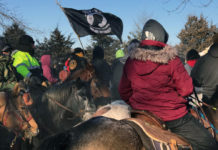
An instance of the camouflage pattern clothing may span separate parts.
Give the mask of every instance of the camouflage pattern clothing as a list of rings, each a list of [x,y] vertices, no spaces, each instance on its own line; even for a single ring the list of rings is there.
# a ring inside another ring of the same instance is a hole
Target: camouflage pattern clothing
[[[0,56],[0,90],[7,89],[13,89],[14,86],[17,81],[15,73],[12,65],[13,61],[14,60],[11,60],[9,56]]]

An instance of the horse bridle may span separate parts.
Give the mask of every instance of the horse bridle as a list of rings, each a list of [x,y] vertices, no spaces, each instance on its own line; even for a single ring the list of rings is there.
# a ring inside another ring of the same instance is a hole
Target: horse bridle
[[[4,127],[5,126],[6,128],[7,117],[8,119],[7,115],[8,116],[10,112],[7,108],[8,106],[8,101],[6,96],[6,102],[2,117],[2,120],[1,121]],[[19,116],[16,115],[16,117],[19,121],[19,124],[21,121],[20,129],[22,125],[22,120],[28,123],[29,126],[29,123],[27,122],[33,118],[31,117],[27,119],[24,117],[23,116],[20,111],[21,110],[13,110],[19,113]],[[24,94],[29,92],[29,90],[21,90],[19,93],[20,97],[21,96]],[[8,111],[7,113],[5,112]],[[5,117],[6,115],[6,119]]]
[[[65,106],[60,103],[54,99],[49,98],[49,100],[53,101],[53,102],[63,109],[71,113],[74,113],[72,110]]]
[[[58,104],[56,105],[63,109],[75,115],[75,116],[75,117],[79,117],[81,115],[76,115],[75,114],[71,109],[65,106],[54,99],[48,98],[48,100],[50,100],[56,104]],[[89,111],[80,110],[80,112],[87,112]]]

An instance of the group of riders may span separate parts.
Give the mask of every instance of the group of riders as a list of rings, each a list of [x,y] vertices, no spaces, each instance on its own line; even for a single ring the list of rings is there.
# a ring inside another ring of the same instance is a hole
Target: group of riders
[[[93,57],[91,63],[95,70],[96,75],[104,85],[110,88],[112,99],[122,99],[134,109],[139,110],[145,110],[150,112],[157,116],[164,121],[168,129],[173,132],[188,140],[194,150],[214,150],[218,149],[218,145],[216,141],[203,125],[189,113],[187,106],[188,101],[186,97],[193,94],[193,90],[203,93],[203,101],[209,103],[216,98],[216,94],[218,82],[218,70],[214,69],[218,62],[218,43],[215,41],[205,56],[200,57],[197,51],[193,49],[187,53],[187,59],[185,67],[178,55],[177,50],[166,44],[168,40],[168,34],[162,25],[155,20],[151,19],[144,24],[141,41],[135,39],[131,41],[128,47],[128,57],[126,57],[123,50],[117,50],[114,61],[111,66],[104,60],[104,50],[100,47],[96,46],[93,50]],[[84,58],[85,52],[80,48],[76,48],[71,56],[66,60],[62,70],[59,74],[59,79],[53,76],[51,69],[51,55],[46,53],[41,56],[40,63],[34,56],[34,39],[28,35],[24,35],[19,38],[17,50],[12,49],[8,43],[2,37],[0,40],[1,51],[0,62],[0,89],[13,88],[16,82],[23,79],[28,80],[34,84],[40,84],[46,86],[67,81],[68,77],[79,68],[84,68],[89,62]],[[194,88],[194,86],[200,87],[202,88]]]

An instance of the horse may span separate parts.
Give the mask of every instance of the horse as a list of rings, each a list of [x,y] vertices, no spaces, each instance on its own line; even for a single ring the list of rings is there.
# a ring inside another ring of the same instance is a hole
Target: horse
[[[66,131],[52,136],[44,140],[43,142],[38,149],[39,150],[67,150],[65,149],[72,150],[123,150],[121,149],[130,150],[145,150],[143,146],[143,144],[140,137],[137,133],[133,127],[121,120],[116,120],[111,118],[101,117],[95,117],[93,118],[88,120]]]
[[[171,150],[176,149],[192,150],[190,144],[182,138],[169,131],[165,129],[161,121],[156,118],[148,112],[138,111],[134,110],[130,110],[130,106],[121,100],[117,100],[98,109],[91,119],[80,123],[71,128],[66,131],[55,134],[45,139],[41,144],[38,149],[43,150],[84,150],[118,150],[122,149],[129,150],[142,150],[169,149]],[[137,118],[130,118],[135,117]]]
[[[15,146],[16,140],[18,137],[22,137],[23,140],[30,140],[31,142],[32,137],[36,136],[38,133],[38,126],[32,116],[29,110],[25,104],[32,103],[32,99],[29,96],[28,90],[27,92],[25,88],[25,87],[22,86],[22,83],[17,83],[13,91],[9,90],[4,90],[0,92],[0,111],[1,133],[1,138],[8,139],[6,138],[7,136],[13,141],[11,143],[11,147]],[[10,148],[8,144],[3,142],[2,146],[6,149]],[[14,134],[13,135],[10,131],[14,132]],[[12,140],[12,137],[15,138]]]
[[[80,122],[88,119],[92,117],[92,115],[100,105],[104,105],[111,102],[109,98],[110,96],[109,89],[106,87],[98,83],[98,80],[95,75],[94,68],[90,66],[88,66],[84,69],[79,70],[72,75],[69,79],[64,82],[60,84],[54,85],[46,89],[46,90],[42,87],[38,86],[34,86],[30,87],[31,96],[33,100],[33,104],[29,108],[31,111],[39,126],[40,132],[38,136],[38,141],[37,139],[35,145],[39,145],[37,143],[46,137],[55,133],[63,131],[70,128]],[[98,103],[101,98],[101,102],[99,105]]]

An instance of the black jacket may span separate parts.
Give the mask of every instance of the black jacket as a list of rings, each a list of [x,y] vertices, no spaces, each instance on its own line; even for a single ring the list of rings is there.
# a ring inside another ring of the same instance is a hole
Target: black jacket
[[[111,94],[113,99],[120,99],[120,95],[118,89],[119,85],[123,70],[123,65],[124,67],[125,61],[127,59],[121,58],[117,58],[119,59],[115,59],[112,64],[112,70],[111,85]]]
[[[217,95],[215,94],[217,90],[218,80],[218,43],[214,43],[210,48],[207,54],[199,59],[195,65],[191,72],[191,76],[193,79],[194,85],[203,88],[203,93],[204,99],[205,101],[210,100],[213,96]]]
[[[111,71],[112,73],[110,65],[103,59],[95,59],[93,60],[92,61],[92,65],[94,66],[95,72],[97,77],[103,85],[105,85],[109,87],[109,83],[111,79]]]

